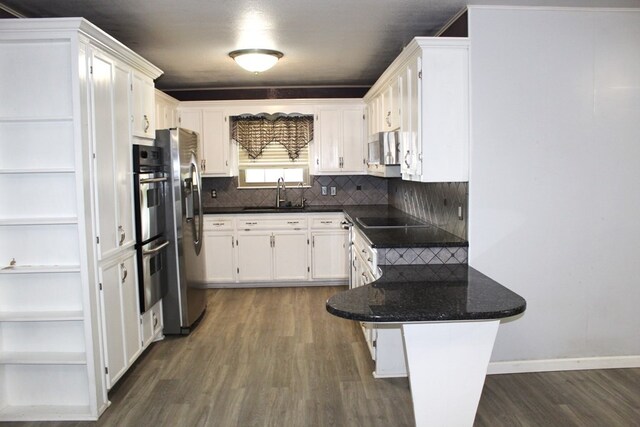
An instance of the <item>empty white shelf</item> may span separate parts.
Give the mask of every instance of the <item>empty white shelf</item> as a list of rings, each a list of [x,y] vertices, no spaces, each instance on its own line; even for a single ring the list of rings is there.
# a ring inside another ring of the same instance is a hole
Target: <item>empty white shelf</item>
[[[23,168],[19,169],[0,169],[0,174],[52,174],[69,173],[73,173],[76,171],[72,168]]]
[[[77,217],[29,217],[25,218],[8,218],[0,219],[0,226],[43,225],[53,225],[76,224],[78,220],[77,221]]]
[[[82,365],[86,364],[86,352],[0,352],[0,365],[4,364],[21,365],[41,365],[45,364],[52,365]]]
[[[17,421],[36,421],[59,420],[94,420],[98,418],[91,415],[91,411],[89,406],[61,406],[57,405],[53,406],[28,406],[7,406],[0,409],[0,421],[6,420]]]
[[[31,274],[62,273],[79,272],[80,270],[79,265],[17,265],[15,266],[7,266],[0,269],[0,274]]]
[[[54,321],[76,321],[83,320],[83,312],[80,310],[76,310],[72,311],[39,311],[17,312],[0,312],[0,321],[11,322],[31,322]]]

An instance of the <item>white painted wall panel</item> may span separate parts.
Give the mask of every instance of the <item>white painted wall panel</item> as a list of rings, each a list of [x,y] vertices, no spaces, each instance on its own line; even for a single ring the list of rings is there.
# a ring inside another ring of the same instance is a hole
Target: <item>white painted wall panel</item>
[[[472,132],[469,223],[470,264],[524,296],[529,306],[522,319],[501,326],[491,360],[496,361],[549,359],[576,357],[640,355],[640,282],[634,265],[640,257],[640,199],[637,186],[640,181],[640,12],[542,9],[472,8],[470,14],[472,109]]]

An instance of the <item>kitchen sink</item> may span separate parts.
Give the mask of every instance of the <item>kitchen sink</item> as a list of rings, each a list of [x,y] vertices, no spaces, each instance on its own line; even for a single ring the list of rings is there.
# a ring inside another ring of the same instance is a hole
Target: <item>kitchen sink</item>
[[[269,207],[260,206],[256,207],[244,207],[242,211],[251,212],[261,213],[278,212],[301,212],[305,210],[304,208],[300,207],[292,207],[294,206],[288,207]]]

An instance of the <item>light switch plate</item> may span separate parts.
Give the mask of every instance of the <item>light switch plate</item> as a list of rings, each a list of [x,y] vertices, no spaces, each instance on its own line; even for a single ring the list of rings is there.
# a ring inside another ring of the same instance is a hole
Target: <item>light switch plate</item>
[[[331,186],[330,189],[330,194],[333,196],[335,196],[337,191],[336,192],[336,188],[335,186]]]
[[[328,186],[322,186],[321,189],[321,193],[324,197],[325,196],[328,194],[327,187]]]

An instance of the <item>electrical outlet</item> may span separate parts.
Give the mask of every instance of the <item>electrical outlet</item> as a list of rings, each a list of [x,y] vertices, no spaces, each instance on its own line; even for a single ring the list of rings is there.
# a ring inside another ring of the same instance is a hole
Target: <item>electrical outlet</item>
[[[462,205],[458,205],[458,216],[459,220],[463,220],[463,207]]]
[[[213,199],[217,198],[217,190],[213,189],[212,188],[210,195],[211,193],[211,198],[215,198]]]
[[[325,196],[329,193],[328,192],[327,186],[321,186],[321,193],[324,197]]]
[[[362,190],[362,186],[360,185],[356,185],[356,189],[357,191],[361,191]]]
[[[336,188],[335,186],[331,186],[330,188],[330,192],[331,196],[336,196],[337,190],[336,192]]]

